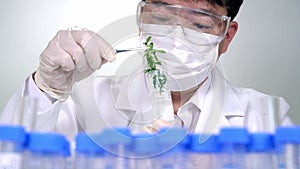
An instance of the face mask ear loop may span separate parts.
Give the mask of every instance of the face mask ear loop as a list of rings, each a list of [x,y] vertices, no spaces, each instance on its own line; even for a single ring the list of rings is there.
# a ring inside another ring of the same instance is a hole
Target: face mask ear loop
[[[178,24],[178,27],[180,27],[181,31],[180,33],[178,29],[177,29],[176,33],[176,37],[178,35],[184,36],[185,34],[185,28],[180,24]]]

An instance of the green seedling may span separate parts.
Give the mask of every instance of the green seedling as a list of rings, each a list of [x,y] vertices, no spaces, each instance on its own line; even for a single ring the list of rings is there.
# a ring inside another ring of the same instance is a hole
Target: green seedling
[[[145,71],[146,74],[152,74],[153,85],[156,90],[158,87],[161,94],[164,88],[167,81],[166,75],[160,71],[158,71],[157,66],[162,64],[161,63],[158,58],[157,55],[157,53],[166,53],[166,52],[162,50],[158,50],[154,48],[154,44],[151,40],[151,36],[149,36],[144,43],[144,44],[147,48],[144,53],[144,57],[146,58],[147,64]]]

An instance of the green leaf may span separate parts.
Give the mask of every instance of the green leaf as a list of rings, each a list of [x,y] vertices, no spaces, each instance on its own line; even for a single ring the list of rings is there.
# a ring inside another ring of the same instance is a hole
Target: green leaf
[[[154,48],[154,45],[152,41],[149,45],[149,48],[152,49]],[[153,51],[152,50],[152,52],[153,52]]]
[[[150,41],[152,37],[150,36],[145,40],[147,41],[143,44],[147,45],[148,45],[148,44]]]
[[[153,78],[153,85],[155,89],[157,86],[157,75],[155,75],[151,78]]]
[[[158,62],[160,62],[157,56],[155,54],[154,59]]]
[[[166,53],[166,52],[162,50],[158,50],[154,49],[154,44],[155,43],[151,42],[151,36],[149,36],[144,43],[148,48],[144,51],[144,57],[146,57],[147,65],[146,70],[145,68],[144,72],[149,74],[150,73],[157,71],[157,65],[162,65],[158,58],[156,54],[159,53]],[[152,78],[153,87],[156,89],[158,86],[159,88],[160,93],[161,93],[167,81],[166,75],[165,74],[158,71],[157,74],[153,75]]]
[[[167,53],[163,50],[156,50],[157,53]]]
[[[153,62],[157,65],[161,65],[161,62]]]

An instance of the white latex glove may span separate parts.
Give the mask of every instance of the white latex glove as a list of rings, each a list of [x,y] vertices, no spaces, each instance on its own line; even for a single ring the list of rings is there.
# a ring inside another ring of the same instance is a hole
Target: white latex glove
[[[169,122],[164,120],[158,119],[159,120],[154,120],[156,121],[152,122],[151,126],[143,126],[142,130],[147,133],[157,133],[161,128],[168,127],[172,127],[174,125],[173,122]]]
[[[110,62],[115,60],[115,53],[111,45],[94,32],[85,29],[83,30],[61,30],[56,35],[49,43],[45,50],[40,54],[40,64],[34,76],[34,80],[39,88],[50,96],[61,101],[63,101],[67,99],[74,83],[89,76],[96,70],[100,68],[102,64],[108,61]]]
[[[174,114],[174,119],[165,120],[161,119],[154,120],[151,124],[152,125],[147,125],[143,126],[142,130],[143,132],[152,133],[156,133],[162,128],[180,127],[184,127],[184,122],[178,115]],[[170,118],[166,116],[165,116],[165,118]]]

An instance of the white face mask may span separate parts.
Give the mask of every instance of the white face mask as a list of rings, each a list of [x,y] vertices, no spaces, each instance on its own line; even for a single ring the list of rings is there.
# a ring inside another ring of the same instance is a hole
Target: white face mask
[[[214,67],[218,59],[218,51],[219,43],[222,39],[222,37],[212,35],[204,33],[196,32],[196,31],[178,26],[155,25],[153,24],[143,24],[141,28],[141,42],[145,42],[146,39],[150,36],[152,37],[152,41],[154,44],[154,48],[157,49],[163,50],[167,53],[162,54],[160,53],[157,54],[158,58],[162,63],[161,69],[164,71],[167,76],[167,88],[171,91],[182,91],[190,89],[200,84],[209,76],[211,71]]]

